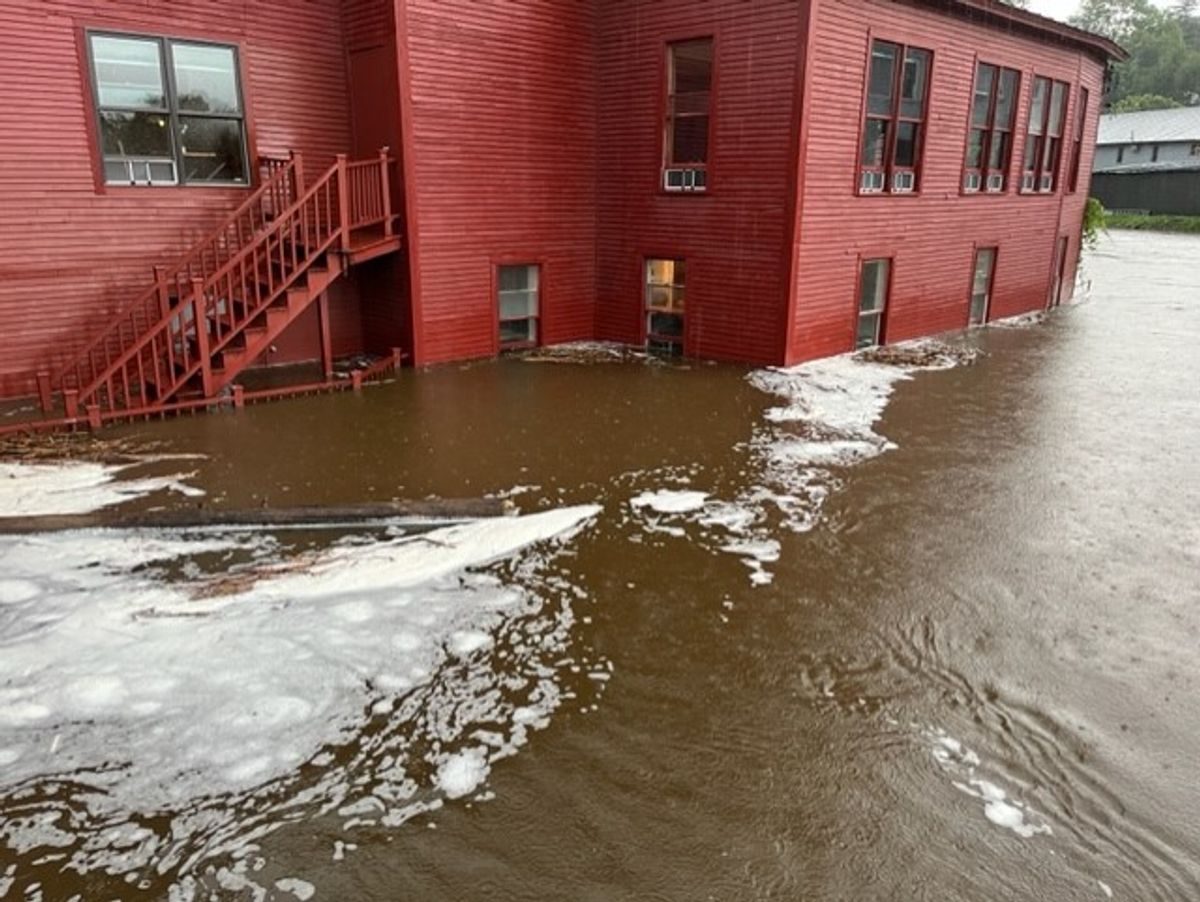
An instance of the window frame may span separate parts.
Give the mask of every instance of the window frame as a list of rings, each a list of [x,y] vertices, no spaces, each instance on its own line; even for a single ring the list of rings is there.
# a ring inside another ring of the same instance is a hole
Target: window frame
[[[959,185],[959,194],[973,196],[1004,196],[1010,193],[1012,185],[1012,170],[1017,130],[1017,120],[1024,81],[1024,73],[1020,70],[974,57],[974,73],[968,105],[962,170]],[[980,69],[986,65],[994,71],[993,88],[989,97],[986,125],[977,128],[974,123],[974,107],[980,75]],[[996,117],[1000,95],[1000,85],[1006,71],[1014,74],[1014,83],[1011,110],[1007,128],[998,127]],[[1006,155],[999,169],[992,169],[989,165],[994,140],[997,133],[1007,134],[1009,141]],[[984,131],[984,138],[980,153],[980,168],[969,167],[967,163],[971,145],[971,139],[973,131]],[[991,178],[997,174],[1002,178],[1001,187],[994,189],[990,187]],[[967,188],[967,179],[972,173],[978,178],[978,187]]]
[[[688,349],[688,296],[690,292],[688,276],[692,268],[686,254],[675,252],[658,254],[648,253],[640,256],[640,291],[641,345],[648,353],[658,353],[649,346],[656,339],[670,343],[678,344],[679,348],[678,354],[671,353],[662,355],[669,357],[686,357]],[[652,332],[650,328],[651,317],[656,308],[652,308],[649,302],[649,297],[651,285],[664,285],[668,283],[650,283],[650,264],[658,261],[670,261],[676,264],[683,263],[685,270],[684,281],[681,286],[678,282],[669,283],[669,287],[673,289],[683,288],[684,294],[682,308],[678,311],[658,308],[656,312],[677,315],[680,319],[680,334],[676,337]]]
[[[1071,83],[1034,73],[1031,83],[1021,167],[1020,193],[1030,195],[1055,195],[1061,186],[1062,153],[1071,95]],[[1039,81],[1044,81],[1047,86],[1039,133],[1035,134],[1031,131],[1033,124],[1033,104]],[[1051,113],[1053,108],[1053,95],[1056,87],[1061,87],[1063,92],[1062,120],[1058,125],[1059,133],[1056,137],[1050,134]],[[1047,141],[1057,139],[1053,160],[1047,165],[1046,157]],[[1028,168],[1031,138],[1034,142],[1032,157],[1036,162],[1032,171]],[[1050,178],[1049,187],[1043,187],[1046,177]]]
[[[933,76],[937,55],[935,49],[879,36],[869,29],[867,36],[860,118],[857,143],[854,152],[854,193],[858,196],[919,196],[922,192],[924,155],[933,94]],[[889,44],[897,49],[896,63],[892,74],[891,97],[891,109],[887,117],[870,112],[871,71],[876,43]],[[902,91],[907,54],[915,49],[929,55],[922,100],[922,117],[918,119],[901,115],[903,102]],[[872,120],[884,120],[889,123],[883,154],[881,166],[868,166],[864,164],[863,153],[868,124]],[[895,165],[895,154],[900,122],[917,122],[918,130],[913,167]],[[882,189],[863,188],[864,174],[869,171],[881,173],[883,177]],[[896,191],[895,176],[898,171],[912,173],[912,188]]]
[[[98,193],[129,189],[140,192],[148,188],[204,188],[222,190],[253,188],[258,180],[252,164],[253,129],[246,94],[242,44],[235,40],[223,40],[176,33],[151,33],[107,27],[79,28],[81,73],[90,88],[84,94],[91,106],[89,121],[94,132],[94,171]],[[93,41],[97,37],[153,42],[158,45],[160,72],[164,92],[165,112],[158,112],[169,120],[171,159],[176,178],[172,182],[108,181],[105,168],[103,113],[107,111],[154,112],[147,109],[101,104],[99,82],[97,78]],[[174,60],[175,44],[220,48],[231,52],[239,112],[235,114],[182,110],[179,105]],[[180,120],[187,118],[233,121],[240,124],[243,178],[239,181],[187,180],[184,156],[179,144]]]
[[[495,314],[495,330],[496,354],[526,350],[542,346],[544,333],[543,329],[546,262],[540,258],[528,254],[528,256],[509,256],[493,259],[491,270],[491,300]],[[531,268],[536,271],[536,313],[531,317],[521,317],[505,319],[502,315],[500,300],[501,268],[518,267]],[[502,338],[503,323],[533,320],[534,336],[532,340],[505,343]]]
[[[973,328],[985,325],[990,322],[993,304],[1000,246],[998,241],[992,242],[980,242],[973,245],[972,252],[968,292],[967,317],[967,328]],[[975,292],[975,278],[979,260],[979,256],[982,251],[991,251],[992,259],[986,292],[986,300],[982,318],[978,323],[972,321],[972,308]]]
[[[659,117],[660,163],[657,184],[658,193],[673,196],[704,196],[712,193],[714,165],[716,106],[718,90],[718,56],[719,36],[716,29],[703,33],[668,38],[663,41],[660,80],[661,87]],[[703,164],[676,164],[672,162],[672,127],[675,117],[673,113],[674,48],[679,45],[702,42],[709,42],[711,55],[707,113],[708,121],[706,140],[706,159]],[[692,181],[680,187],[668,187],[668,176],[673,172],[683,173],[684,182]],[[695,183],[695,173],[703,173],[703,184],[698,187]]]
[[[1078,193],[1078,189],[1084,136],[1086,129],[1086,123],[1090,102],[1090,92],[1086,86],[1078,85],[1076,93],[1075,116],[1075,126],[1068,175],[1068,194]]]
[[[871,254],[860,253],[857,258],[857,268],[853,296],[853,315],[851,337],[851,353],[884,346],[887,340],[888,321],[890,317],[896,264],[896,254],[890,251],[880,251]],[[867,315],[876,315],[875,344],[860,346],[858,342],[860,327],[863,315],[862,306],[862,293],[866,264],[884,262],[887,266],[882,309],[877,313],[873,312]]]

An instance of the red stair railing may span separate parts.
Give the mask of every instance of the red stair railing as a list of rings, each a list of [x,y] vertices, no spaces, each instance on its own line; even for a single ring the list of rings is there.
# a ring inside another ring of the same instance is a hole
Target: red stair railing
[[[199,374],[201,396],[211,397],[213,386],[212,357],[287,292],[308,269],[336,245],[345,250],[351,229],[381,222],[390,233],[390,204],[386,189],[388,159],[386,153],[364,165],[347,163],[344,155],[293,203],[257,234],[256,238],[206,276],[193,276],[190,287],[178,296],[185,299],[158,317],[74,395],[68,392],[67,415],[75,418],[83,408],[91,408],[88,419],[109,418],[114,412],[135,415],[160,409],[169,398]],[[137,331],[139,310],[126,312],[113,330]]]
[[[155,284],[122,307],[112,316],[104,330],[49,382],[51,386],[65,390],[79,390],[97,380],[130,345],[142,333],[176,306],[191,288],[194,278],[206,279],[235,257],[283,211],[289,209],[303,190],[303,171],[300,156],[293,153],[289,159],[265,158],[260,162],[265,174],[259,187],[221,224],[171,266],[154,266]]]

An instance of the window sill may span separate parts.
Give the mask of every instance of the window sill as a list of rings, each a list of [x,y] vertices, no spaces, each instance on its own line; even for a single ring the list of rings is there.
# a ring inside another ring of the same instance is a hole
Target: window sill
[[[193,183],[189,184],[157,185],[115,184],[103,184],[97,192],[98,194],[137,195],[151,194],[156,192],[195,191],[215,192],[222,191],[242,191],[253,190],[255,186],[248,183]]]

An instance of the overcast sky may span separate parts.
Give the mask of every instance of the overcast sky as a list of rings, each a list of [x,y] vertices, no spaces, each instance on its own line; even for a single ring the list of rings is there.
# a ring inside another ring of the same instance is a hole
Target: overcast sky
[[[1072,15],[1077,12],[1080,6],[1080,0],[1031,0],[1029,7],[1031,11],[1060,20],[1065,21]],[[1169,0],[1152,0],[1156,5],[1164,8],[1173,5]]]

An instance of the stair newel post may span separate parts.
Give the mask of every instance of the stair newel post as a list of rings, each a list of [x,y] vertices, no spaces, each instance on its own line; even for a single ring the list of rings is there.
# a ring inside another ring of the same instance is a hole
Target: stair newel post
[[[339,215],[339,227],[341,242],[341,249],[347,253],[350,248],[350,202],[348,180],[347,156],[343,153],[336,154]]]
[[[195,277],[192,281],[193,297],[193,324],[196,330],[197,352],[200,360],[203,397],[210,398],[213,393],[213,379],[209,345],[208,326],[203,288],[204,281]]]
[[[170,303],[169,290],[167,280],[167,267],[161,264],[153,265],[154,277],[160,315],[165,318],[170,313]]]
[[[387,145],[380,149],[380,184],[382,208],[384,219],[384,234],[390,238],[393,234],[393,229],[389,171],[389,157],[390,149]]]
[[[51,385],[51,374],[47,371],[37,371],[36,378],[40,403],[43,413],[50,413],[53,408],[53,395]]]
[[[72,419],[77,418],[79,410],[79,393],[78,389],[64,389],[64,401],[65,411],[67,418]]]

